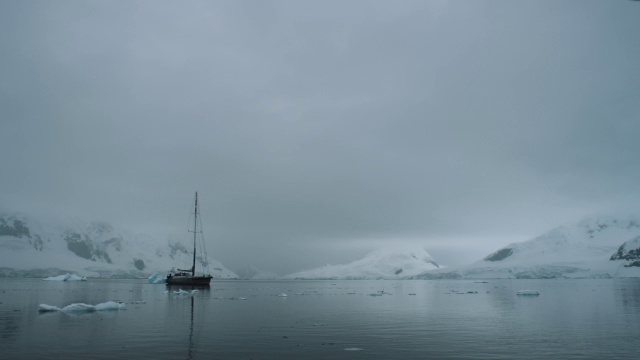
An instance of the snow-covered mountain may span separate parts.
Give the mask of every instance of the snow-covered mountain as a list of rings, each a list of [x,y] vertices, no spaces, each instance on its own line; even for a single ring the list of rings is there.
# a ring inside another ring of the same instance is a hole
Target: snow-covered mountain
[[[288,275],[283,278],[288,279],[397,279],[404,278],[422,273],[426,271],[441,268],[423,248],[419,247],[396,247],[380,249],[372,252],[361,259],[351,263],[343,265],[327,265],[323,267],[300,272]]]
[[[161,240],[146,234],[136,233],[115,227],[103,222],[86,222],[70,220],[54,224],[44,224],[26,215],[14,214],[0,215],[0,276],[48,277],[70,272],[91,277],[142,277],[155,272],[165,273],[174,266],[186,266],[187,248],[182,242],[170,240]],[[215,278],[238,278],[236,274],[224,267],[220,262],[209,260],[208,269]],[[200,269],[203,262],[202,258],[198,257]]]
[[[528,241],[511,244],[472,264],[452,269],[431,271],[412,277],[416,279],[461,278],[598,278],[621,277],[640,277],[640,262],[636,263],[640,258],[640,220],[609,218],[589,218],[578,223],[559,227]]]

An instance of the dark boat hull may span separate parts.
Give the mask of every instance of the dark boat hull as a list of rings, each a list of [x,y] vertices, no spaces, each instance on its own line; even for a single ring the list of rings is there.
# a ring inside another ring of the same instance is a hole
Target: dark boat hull
[[[212,278],[211,276],[185,276],[187,277],[179,276],[175,276],[171,277],[166,277],[166,285],[173,285],[196,286],[210,286],[210,282]]]

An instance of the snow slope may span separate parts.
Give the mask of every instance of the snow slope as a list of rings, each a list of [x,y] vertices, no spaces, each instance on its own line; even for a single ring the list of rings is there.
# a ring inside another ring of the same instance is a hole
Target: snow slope
[[[54,224],[44,224],[31,217],[20,214],[1,214],[0,219],[0,276],[48,277],[68,273],[76,273],[82,276],[97,277],[145,277],[154,272],[165,273],[174,266],[185,266],[189,257],[187,247],[180,242],[169,239],[163,241],[146,234],[136,233],[115,227],[103,222],[84,222],[77,220],[70,220]],[[226,268],[219,262],[210,260],[208,266],[210,273],[216,278],[237,278],[236,274]],[[203,259],[198,257],[200,269]]]
[[[342,265],[327,265],[323,267],[300,272],[285,276],[285,279],[398,279],[419,274],[429,270],[441,268],[423,248],[419,247],[400,247],[396,248],[386,248],[377,250],[367,254],[364,258],[348,264]]]
[[[418,279],[461,278],[599,278],[622,277],[640,277],[640,268],[629,266],[631,259],[616,259],[613,255],[619,251],[626,254],[624,246],[620,251],[622,244],[628,243],[628,250],[640,247],[637,239],[640,234],[640,221],[631,218],[625,219],[618,219],[611,217],[587,218],[579,223],[559,227],[528,241],[508,245],[472,264],[452,269],[431,271],[412,277]]]
[[[252,266],[250,266],[243,268],[239,269],[235,269],[235,273],[237,274],[240,279],[249,280],[272,280],[281,278],[277,274],[270,272],[264,271],[256,268]]]

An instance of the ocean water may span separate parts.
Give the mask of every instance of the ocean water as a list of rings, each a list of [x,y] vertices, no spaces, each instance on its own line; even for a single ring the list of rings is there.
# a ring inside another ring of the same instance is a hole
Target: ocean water
[[[162,284],[149,284],[141,280],[90,280],[86,282],[52,282],[35,279],[0,279],[0,359],[408,359],[637,359],[640,334],[640,279],[554,280],[422,281],[213,281],[211,289],[202,289],[192,295],[178,295]],[[39,304],[47,304],[61,308],[74,303],[99,304],[114,300],[124,303],[126,309],[118,310],[73,312],[67,311],[39,312]],[[517,296],[517,290],[538,290],[540,296]]]

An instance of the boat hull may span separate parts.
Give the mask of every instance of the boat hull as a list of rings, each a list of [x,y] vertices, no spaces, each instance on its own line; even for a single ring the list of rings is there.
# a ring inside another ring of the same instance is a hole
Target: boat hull
[[[210,282],[212,278],[211,276],[185,276],[187,277],[179,276],[175,276],[171,277],[166,277],[166,285],[174,285],[197,286],[210,286]]]

